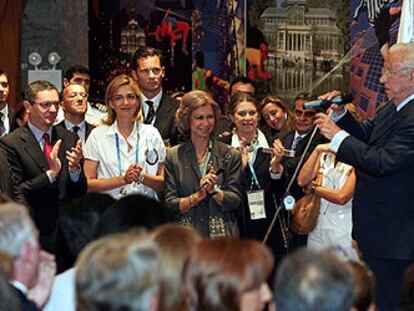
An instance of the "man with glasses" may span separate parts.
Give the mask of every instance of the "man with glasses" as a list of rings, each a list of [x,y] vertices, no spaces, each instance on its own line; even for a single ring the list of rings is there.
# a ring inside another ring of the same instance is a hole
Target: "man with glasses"
[[[131,61],[132,71],[132,76],[137,82],[141,91],[141,98],[143,106],[144,123],[153,125],[158,129],[164,141],[172,146],[178,144],[178,132],[175,121],[175,114],[180,103],[163,92],[162,87],[162,81],[165,75],[165,70],[162,64],[162,54],[156,49],[148,47],[141,47],[134,54]]]
[[[61,106],[64,112],[65,119],[56,126],[62,127],[70,131],[75,133],[81,140],[83,146],[91,131],[94,127],[93,125],[85,121],[85,116],[87,109],[88,94],[83,86],[78,84],[70,84],[64,88],[61,97],[62,97]]]
[[[17,127],[15,112],[8,104],[8,100],[9,92],[10,91],[8,77],[6,73],[0,68],[0,137],[2,137],[14,130]]]
[[[29,113],[29,121],[27,125],[12,132],[0,141],[0,147],[5,150],[13,176],[12,187],[14,200],[27,206],[40,232],[40,239],[42,247],[48,251],[54,251],[56,224],[61,206],[86,192],[86,179],[79,164],[82,158],[81,142],[76,135],[60,127],[53,126],[60,104],[58,92],[54,85],[46,81],[35,81],[28,85],[25,92],[24,106]]]
[[[283,157],[280,163],[279,170],[271,173],[276,174],[272,177],[280,179],[274,181],[274,189],[277,197],[282,198],[291,179],[299,163],[299,161],[311,136],[311,133],[314,127],[314,123],[316,112],[314,109],[304,109],[304,104],[312,99],[306,94],[301,94],[294,99],[294,130],[288,131],[277,135],[274,143],[290,151],[290,155]],[[318,144],[326,143],[327,141],[323,136],[317,133],[313,139],[302,163],[303,164]],[[306,245],[307,235],[302,236],[294,234],[290,246],[294,248]],[[296,179],[292,184],[290,191],[290,194],[297,200],[304,196],[303,189],[297,185]]]
[[[337,160],[355,167],[357,179],[353,201],[353,236],[357,242],[364,259],[373,271],[377,282],[377,304],[380,310],[396,310],[400,307],[403,276],[406,267],[414,261],[414,193],[413,189],[414,179],[414,43],[394,44],[384,58],[384,67],[380,80],[383,85],[389,101],[380,107],[374,117],[361,123],[357,122],[343,107],[332,105],[337,125],[326,114],[318,114],[315,122],[324,136],[331,140],[329,150],[335,152]],[[339,93],[335,91],[323,96],[322,99],[334,97]]]

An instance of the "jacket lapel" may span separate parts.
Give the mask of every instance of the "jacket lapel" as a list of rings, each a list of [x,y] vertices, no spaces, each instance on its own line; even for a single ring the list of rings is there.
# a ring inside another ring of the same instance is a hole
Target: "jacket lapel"
[[[20,138],[23,144],[24,148],[24,149],[29,156],[33,159],[36,164],[41,170],[45,171],[49,169],[49,167],[45,157],[35,137],[27,125],[23,128],[22,134]]]
[[[169,120],[167,120],[170,114],[171,106],[167,99],[165,94],[163,94],[161,99],[160,104],[156,112],[156,119],[154,125],[159,131],[162,137],[163,136],[164,137],[166,133],[164,133],[169,123]]]

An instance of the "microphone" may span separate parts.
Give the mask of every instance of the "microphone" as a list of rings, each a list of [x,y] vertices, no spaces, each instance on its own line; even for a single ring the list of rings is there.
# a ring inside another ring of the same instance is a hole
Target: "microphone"
[[[329,108],[332,104],[343,105],[352,102],[353,98],[351,94],[346,94],[348,95],[340,96],[336,96],[329,100],[316,100],[304,103],[303,105],[304,109],[316,109],[325,110]]]

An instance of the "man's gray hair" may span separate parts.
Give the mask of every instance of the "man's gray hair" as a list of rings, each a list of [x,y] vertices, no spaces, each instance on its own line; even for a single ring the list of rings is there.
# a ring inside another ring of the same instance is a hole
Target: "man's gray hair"
[[[0,250],[6,252],[15,259],[20,255],[23,245],[27,242],[35,242],[37,239],[37,230],[27,210],[27,208],[22,205],[12,202],[8,203],[0,204]]]
[[[390,53],[397,53],[401,55],[401,61],[402,67],[400,68],[410,68],[414,69],[414,43],[398,43],[393,45],[392,45],[390,49],[389,50]]]
[[[92,243],[85,248],[80,255],[76,265],[77,270],[76,285],[78,304],[78,310],[149,310],[152,303],[158,299],[161,277],[161,269],[159,251],[155,243],[151,241],[141,232],[115,234]]]

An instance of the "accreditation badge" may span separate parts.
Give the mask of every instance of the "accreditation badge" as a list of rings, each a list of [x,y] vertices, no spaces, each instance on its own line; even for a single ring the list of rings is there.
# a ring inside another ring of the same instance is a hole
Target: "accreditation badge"
[[[252,190],[247,192],[248,203],[250,215],[250,219],[253,220],[262,219],[266,218],[265,206],[264,195],[264,191],[262,190]]]

